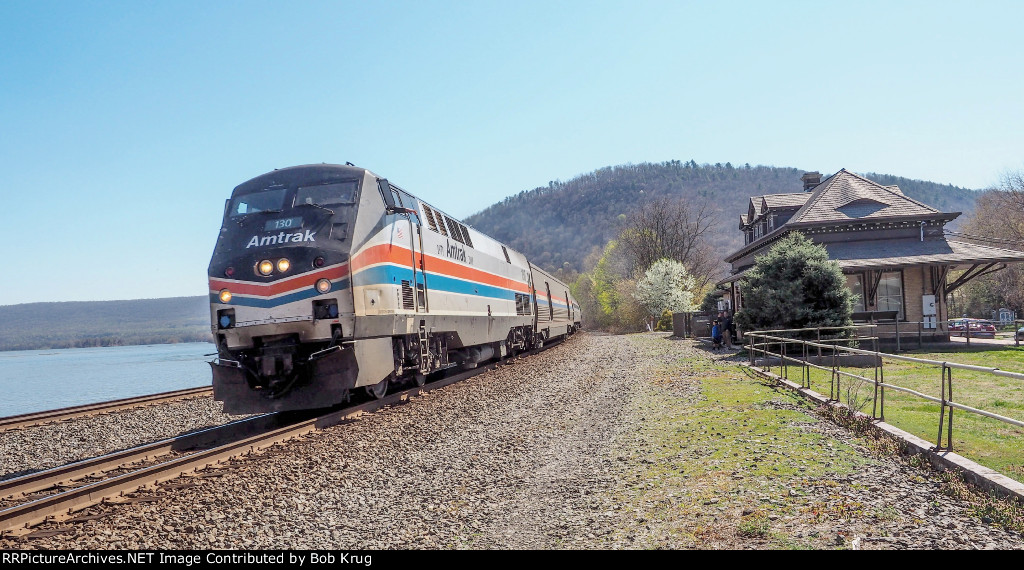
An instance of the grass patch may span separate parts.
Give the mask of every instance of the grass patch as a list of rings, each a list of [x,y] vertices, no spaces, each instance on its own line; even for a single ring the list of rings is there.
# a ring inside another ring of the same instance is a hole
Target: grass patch
[[[640,350],[651,353],[652,366],[647,384],[632,395],[631,405],[637,418],[636,431],[620,441],[621,453],[631,456],[637,466],[621,499],[636,510],[637,528],[623,530],[638,547],[717,547],[756,539],[760,547],[785,549],[829,546],[816,541],[788,536],[784,529],[786,521],[804,517],[808,501],[801,489],[813,483],[850,473],[871,461],[845,444],[822,435],[812,427],[821,421],[802,398],[763,382],[738,375],[734,364],[705,358],[665,358],[662,338],[639,334],[629,338]]]
[[[981,519],[984,524],[997,524],[1007,529],[1024,532],[1024,505],[1012,500],[985,493],[966,483],[960,475],[950,471],[942,474],[943,492],[950,497],[967,501],[972,504],[972,512]]]
[[[760,512],[756,512],[743,518],[737,526],[737,534],[742,537],[749,538],[763,538],[770,535],[770,527],[769,520],[766,514]]]

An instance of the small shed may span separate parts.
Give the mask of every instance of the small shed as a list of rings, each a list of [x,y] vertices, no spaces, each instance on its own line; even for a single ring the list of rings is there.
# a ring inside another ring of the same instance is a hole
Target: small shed
[[[993,320],[998,321],[1001,325],[1011,324],[1015,321],[1016,317],[1016,313],[1006,308],[1001,308],[997,311],[993,311]]]

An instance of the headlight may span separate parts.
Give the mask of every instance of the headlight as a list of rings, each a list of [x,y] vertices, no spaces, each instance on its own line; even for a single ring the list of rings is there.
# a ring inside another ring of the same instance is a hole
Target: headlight
[[[232,298],[232,293],[227,289],[222,289],[219,293],[219,298],[222,303],[229,303]]]
[[[321,279],[316,282],[315,289],[322,294],[330,291],[332,286],[330,280],[326,279]]]
[[[260,274],[265,276],[269,276],[273,271],[274,266],[272,262],[268,260],[264,260],[259,262],[257,269]]]
[[[278,271],[282,273],[287,272],[290,267],[290,263],[288,259],[282,258],[277,261],[277,267]]]

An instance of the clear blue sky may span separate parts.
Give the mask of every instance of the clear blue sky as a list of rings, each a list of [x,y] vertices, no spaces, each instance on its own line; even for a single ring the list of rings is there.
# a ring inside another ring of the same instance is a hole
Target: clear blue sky
[[[880,172],[974,188],[992,186],[1006,170],[1024,168],[1023,2],[687,2],[517,1],[92,2],[0,1],[0,166],[4,176],[0,252],[5,274],[0,283],[0,305],[40,301],[124,299],[206,294],[206,272],[225,198],[236,184],[274,168],[317,162],[357,164],[371,169],[456,216],[464,217],[512,194],[610,165],[670,159],[776,165],[831,173],[839,169]]]

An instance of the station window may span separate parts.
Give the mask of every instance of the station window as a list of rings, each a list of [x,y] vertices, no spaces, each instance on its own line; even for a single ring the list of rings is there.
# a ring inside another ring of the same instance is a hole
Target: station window
[[[862,274],[853,274],[851,275],[845,275],[847,288],[849,288],[853,296],[854,303],[853,310],[862,312],[866,310],[864,299],[863,284],[863,278]]]
[[[895,271],[893,272],[884,272],[879,282],[877,293],[877,310],[882,311],[898,310],[898,319],[903,320],[905,317],[903,303],[902,271]]]

